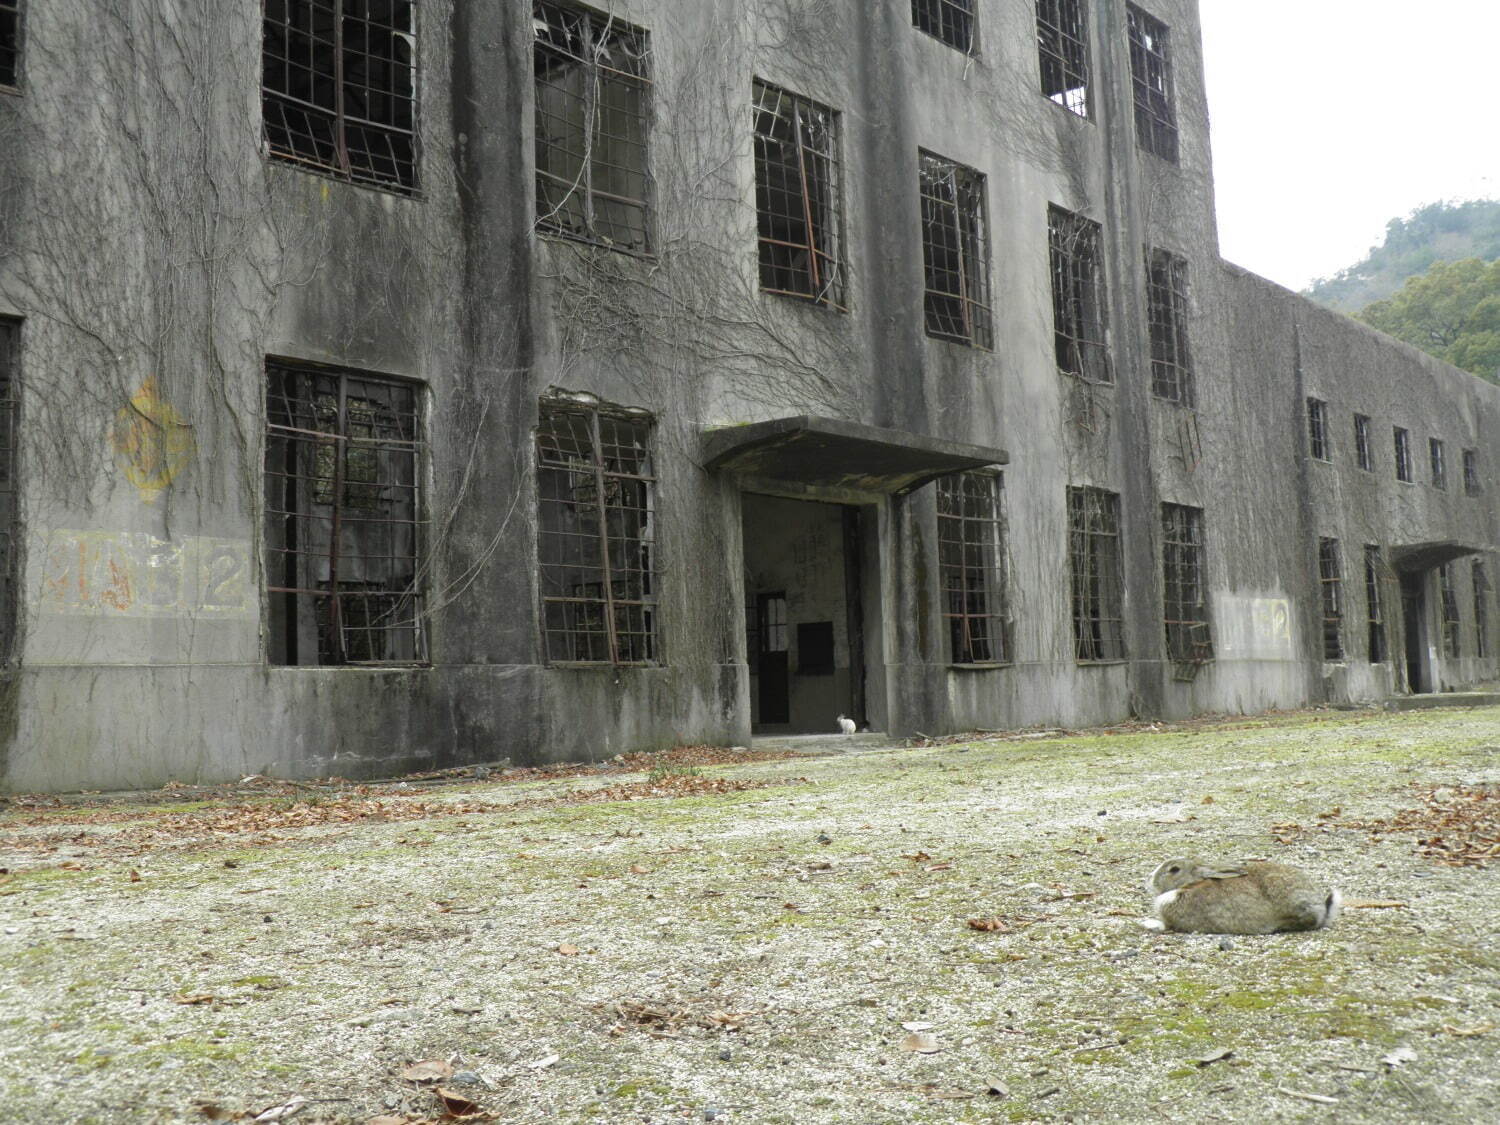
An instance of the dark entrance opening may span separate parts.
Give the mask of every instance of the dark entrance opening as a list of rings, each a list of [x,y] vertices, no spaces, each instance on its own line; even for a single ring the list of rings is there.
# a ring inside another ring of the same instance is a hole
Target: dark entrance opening
[[[862,516],[858,507],[745,493],[742,499],[747,640],[752,728],[757,733],[838,733],[837,715],[843,714],[864,726],[864,653],[859,571]]]
[[[1430,691],[1425,650],[1425,598],[1422,572],[1407,571],[1400,574],[1407,687],[1412,694]]]

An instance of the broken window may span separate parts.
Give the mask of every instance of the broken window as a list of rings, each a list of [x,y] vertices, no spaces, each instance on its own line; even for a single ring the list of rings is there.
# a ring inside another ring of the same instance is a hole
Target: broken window
[[[1487,658],[1490,654],[1490,645],[1488,615],[1488,608],[1490,597],[1490,587],[1484,562],[1476,559],[1472,564],[1472,581],[1474,605],[1475,631],[1475,655],[1480,658]]]
[[[1055,356],[1059,371],[1097,383],[1110,382],[1100,224],[1056,206],[1049,206],[1048,223],[1054,321]]]
[[[264,9],[262,101],[266,142],[272,156],[354,181],[410,193],[417,188],[415,0],[266,0]]]
[[[1409,434],[1406,429],[1399,427],[1393,427],[1395,458],[1396,478],[1400,481],[1409,483],[1413,481],[1413,467],[1411,458]]]
[[[1178,131],[1175,113],[1168,26],[1133,5],[1127,5],[1127,21],[1137,138],[1141,148],[1173,163],[1178,161]]]
[[[989,298],[989,254],[985,197],[985,177],[975,170],[923,151],[920,155],[920,192],[925,282],[924,305],[927,335],[984,348],[992,347],[991,308]]]
[[[13,657],[13,635],[16,618],[15,585],[16,548],[19,541],[18,463],[19,377],[19,349],[20,325],[18,321],[0,318],[0,664],[9,663]]]
[[[0,87],[18,87],[20,83],[21,23],[21,0],[0,0]]]
[[[1083,118],[1089,117],[1087,38],[1086,18],[1082,0],[1036,0],[1037,35],[1041,74],[1041,89],[1045,96]]]
[[[1482,491],[1479,478],[1477,459],[1477,450],[1465,448],[1462,452],[1462,465],[1465,493],[1469,495],[1477,495]]]
[[[841,170],[838,158],[835,114],[832,110],[758,80],[754,84],[756,196],[757,201],[760,283],[765,291],[804,298],[839,309],[844,309],[844,271],[841,241]]]
[[[652,420],[646,413],[569,400],[543,400],[536,437],[540,573],[543,607],[543,647],[548,663],[651,664],[659,661],[655,535],[655,476],[651,443]]]
[[[948,627],[950,661],[955,664],[1002,663],[1010,661],[1005,574],[1005,528],[1002,506],[1002,479],[994,474],[966,473],[941,478],[937,483],[939,565],[945,620]]]
[[[1148,321],[1150,337],[1153,393],[1158,397],[1187,408],[1195,406],[1195,391],[1187,334],[1188,301],[1187,292],[1187,261],[1164,250],[1151,248],[1147,253],[1148,293]]]
[[[1373,471],[1373,454],[1370,439],[1370,417],[1360,414],[1354,414],[1354,432],[1357,463],[1360,469],[1366,471]]]
[[[1069,548],[1072,612],[1076,659],[1085,662],[1123,660],[1125,655],[1118,495],[1099,488],[1068,488]]]
[[[920,30],[965,53],[973,53],[975,49],[975,0],[912,0],[912,18],[914,26]]]
[[[414,384],[368,373],[269,361],[265,466],[265,534],[271,663],[289,665],[413,664],[427,659],[421,593],[421,461],[423,446],[418,388]]]
[[[1432,486],[1438,489],[1446,489],[1446,472],[1444,444],[1442,440],[1430,437],[1429,442],[1431,477]]]
[[[1444,651],[1448,656],[1457,658],[1460,654],[1460,620],[1452,564],[1447,562],[1438,568],[1438,581],[1440,600],[1442,634]]]
[[[1364,576],[1367,605],[1368,639],[1368,659],[1370,663],[1384,663],[1388,658],[1382,589],[1384,569],[1380,548],[1375,545],[1365,545],[1364,550]]]
[[[1306,403],[1311,457],[1317,460],[1328,461],[1330,457],[1327,424],[1327,403],[1315,398],[1307,398]]]
[[[1343,613],[1342,578],[1339,545],[1338,540],[1330,538],[1320,538],[1318,552],[1318,568],[1321,596],[1323,660],[1334,661],[1343,659],[1342,623]]]
[[[649,253],[648,216],[647,128],[650,90],[648,33],[609,15],[543,0],[534,3],[535,148],[537,228],[632,253]]]
[[[1174,663],[1201,664],[1212,658],[1213,650],[1208,621],[1204,564],[1203,513],[1201,509],[1164,503],[1162,507],[1163,537],[1164,612],[1167,658]]]

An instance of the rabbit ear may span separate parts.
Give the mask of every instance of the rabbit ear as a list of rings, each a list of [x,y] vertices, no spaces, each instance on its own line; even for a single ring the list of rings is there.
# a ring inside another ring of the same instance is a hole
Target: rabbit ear
[[[1193,871],[1194,876],[1198,879],[1207,879],[1222,880],[1240,877],[1248,874],[1244,867],[1210,867],[1202,865],[1195,865]]]

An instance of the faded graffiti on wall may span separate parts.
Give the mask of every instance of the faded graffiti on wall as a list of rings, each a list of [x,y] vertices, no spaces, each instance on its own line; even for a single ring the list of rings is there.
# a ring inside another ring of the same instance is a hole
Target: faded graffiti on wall
[[[249,541],[200,537],[169,541],[141,532],[56,530],[46,536],[40,605],[44,613],[117,617],[190,616],[247,616],[251,613]]]
[[[110,438],[118,466],[147,503],[153,502],[191,462],[196,450],[191,425],[161,393],[155,377],[149,377],[144,381],[126,405],[117,412]]]
[[[1220,594],[1215,597],[1215,623],[1220,656],[1227,659],[1290,661],[1296,659],[1292,629],[1291,601],[1284,598],[1252,597]]]

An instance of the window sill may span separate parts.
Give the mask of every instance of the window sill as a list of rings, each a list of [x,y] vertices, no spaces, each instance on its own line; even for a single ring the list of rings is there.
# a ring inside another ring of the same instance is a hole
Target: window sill
[[[616,664],[607,662],[585,661],[553,661],[543,663],[543,668],[576,671],[609,671],[655,669],[665,667],[660,663],[624,663]]]
[[[658,255],[648,250],[635,250],[628,247],[608,242],[583,234],[574,233],[557,229],[534,226],[534,231],[539,238],[546,241],[555,241],[567,245],[584,246],[607,252],[619,254],[642,261],[655,261]]]
[[[1116,658],[1118,659],[1098,660],[1075,660],[1076,666],[1080,667],[1091,668],[1112,667],[1125,665],[1131,662],[1127,658]]]
[[[316,664],[284,664],[267,662],[266,666],[274,670],[283,670],[293,672],[406,672],[413,671],[422,672],[431,671],[435,666],[431,663],[384,663]]]
[[[1008,669],[1013,666],[1013,662],[976,662],[964,663],[950,662],[947,666],[948,670],[952,672],[969,673]]]

